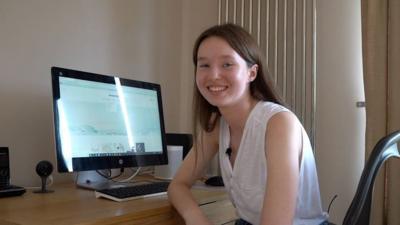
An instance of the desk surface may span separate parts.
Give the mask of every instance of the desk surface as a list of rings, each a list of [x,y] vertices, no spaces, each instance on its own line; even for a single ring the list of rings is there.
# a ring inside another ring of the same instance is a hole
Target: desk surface
[[[184,224],[180,217],[169,203],[166,195],[152,197],[124,202],[116,202],[105,199],[95,199],[94,191],[76,188],[73,183],[57,185],[51,188],[56,192],[45,194],[34,194],[30,189],[23,195],[18,197],[0,198],[0,225],[23,225],[27,224],[38,225],[50,225],[54,224],[61,225],[67,225],[78,224],[82,225],[95,224],[103,225],[120,224]],[[195,197],[200,204],[204,204],[202,208],[214,224],[221,224],[235,219],[235,215],[234,210],[223,190],[216,190],[194,189],[192,191]]]

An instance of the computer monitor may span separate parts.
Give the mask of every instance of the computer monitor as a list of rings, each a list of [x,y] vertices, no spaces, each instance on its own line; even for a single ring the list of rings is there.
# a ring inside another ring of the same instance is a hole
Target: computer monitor
[[[68,69],[64,68],[51,67],[53,95],[53,105],[57,167],[59,172],[69,172],[145,166],[168,164],[161,94],[160,85],[152,83]]]

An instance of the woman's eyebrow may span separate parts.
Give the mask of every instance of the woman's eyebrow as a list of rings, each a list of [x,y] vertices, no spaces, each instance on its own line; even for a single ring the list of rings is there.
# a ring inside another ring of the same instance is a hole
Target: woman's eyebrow
[[[235,57],[231,55],[222,55],[221,58],[224,59],[234,59]]]
[[[222,55],[217,58],[224,59],[234,59],[235,57],[231,55],[227,54],[226,55]],[[208,58],[203,56],[199,56],[197,59],[197,61],[203,61],[208,59]]]
[[[208,58],[204,57],[201,56],[197,58],[197,61],[203,61],[207,59]]]

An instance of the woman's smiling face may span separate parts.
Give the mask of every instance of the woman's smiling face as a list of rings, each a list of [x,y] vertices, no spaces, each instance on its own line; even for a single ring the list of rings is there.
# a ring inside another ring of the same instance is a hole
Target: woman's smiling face
[[[244,100],[250,100],[251,98],[249,87],[250,82],[255,79],[257,72],[257,65],[254,65],[249,68],[243,58],[223,39],[219,37],[213,36],[205,39],[199,47],[197,57],[196,80],[197,87],[202,95],[210,104],[220,108],[223,107],[239,104]]]

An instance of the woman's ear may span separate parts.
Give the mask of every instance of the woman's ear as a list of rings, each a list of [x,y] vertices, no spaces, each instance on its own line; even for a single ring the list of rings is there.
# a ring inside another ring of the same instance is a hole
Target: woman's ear
[[[250,79],[247,81],[251,82],[255,80],[257,76],[258,72],[258,66],[259,65],[256,64],[252,65],[249,69],[249,77],[248,79]]]

